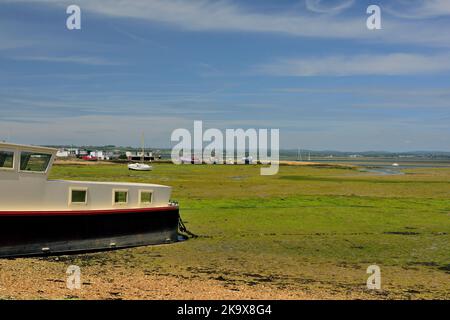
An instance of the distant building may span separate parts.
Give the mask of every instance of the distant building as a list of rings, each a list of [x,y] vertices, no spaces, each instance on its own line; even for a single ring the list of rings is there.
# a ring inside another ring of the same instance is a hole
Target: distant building
[[[91,151],[89,154],[90,157],[99,160],[110,160],[110,157],[108,153],[101,150],[97,150],[95,151]]]
[[[76,156],[80,158],[85,157],[83,156],[88,156],[88,154],[89,154],[87,150],[80,149],[79,151],[78,149],[78,154]]]
[[[144,161],[151,161],[155,160],[155,157],[151,151],[149,152],[144,152],[144,154],[141,152],[135,152],[127,151],[126,154],[128,161],[141,161],[143,157]],[[157,157],[159,159],[160,157],[161,156]]]
[[[64,149],[59,149],[56,154],[56,157],[61,158],[65,158],[69,157],[70,154],[69,151],[68,151]]]

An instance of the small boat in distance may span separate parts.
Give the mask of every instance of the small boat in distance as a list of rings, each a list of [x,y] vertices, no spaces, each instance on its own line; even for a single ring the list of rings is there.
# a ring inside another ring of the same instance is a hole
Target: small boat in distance
[[[48,177],[58,150],[52,148],[5,143],[0,142],[0,257],[34,255],[99,250],[168,243],[179,241],[179,225],[180,221],[178,204],[170,201],[171,188],[163,185],[138,183],[101,182],[49,180]]]
[[[144,134],[142,134],[142,148],[141,163],[139,163],[129,164],[128,167],[129,170],[140,171],[150,171],[152,170],[152,166],[149,165],[144,163],[145,156],[144,143]]]
[[[150,171],[152,170],[152,166],[142,163],[135,163],[133,164],[129,164],[128,167],[129,170],[142,171]]]
[[[397,163],[393,163],[392,166],[397,167],[400,165]]]

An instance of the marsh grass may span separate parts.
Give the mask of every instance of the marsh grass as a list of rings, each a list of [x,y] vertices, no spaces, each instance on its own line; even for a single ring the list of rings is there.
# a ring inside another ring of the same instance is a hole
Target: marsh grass
[[[221,280],[226,285],[242,283],[252,286],[263,283],[281,290],[325,290],[338,293],[354,291],[366,292],[366,268],[371,264],[380,265],[382,272],[383,291],[375,293],[378,298],[449,298],[450,286],[450,168],[405,170],[406,175],[386,176],[369,175],[356,169],[300,166],[281,166],[277,176],[259,176],[259,166],[220,166],[155,164],[152,172],[133,173],[124,165],[80,166],[55,165],[51,177],[59,179],[123,181],[166,184],[173,187],[173,198],[180,203],[182,217],[189,229],[201,237],[173,245],[145,247],[86,255],[68,256],[67,260],[87,267],[101,263],[105,266],[121,265],[132,270],[178,277]]]

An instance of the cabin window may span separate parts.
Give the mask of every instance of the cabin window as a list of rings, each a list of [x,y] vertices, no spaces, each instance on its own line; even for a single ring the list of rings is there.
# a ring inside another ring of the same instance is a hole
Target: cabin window
[[[4,168],[9,169],[13,169],[14,167],[14,152],[12,151],[0,151],[0,169]]]
[[[87,202],[87,189],[71,189],[70,194],[71,195],[70,202],[72,204],[86,204]]]
[[[45,172],[47,169],[51,159],[52,155],[50,154],[37,153],[27,152],[22,152],[21,154],[20,165],[20,170],[22,171],[41,172]]]
[[[140,191],[140,203],[143,204],[152,204],[153,192],[149,191]]]
[[[117,204],[126,204],[128,201],[128,191],[126,190],[115,190],[114,193],[114,203]]]

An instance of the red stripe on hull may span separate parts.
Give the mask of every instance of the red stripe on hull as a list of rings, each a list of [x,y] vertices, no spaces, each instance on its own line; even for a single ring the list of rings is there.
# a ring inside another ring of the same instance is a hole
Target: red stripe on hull
[[[167,206],[165,207],[137,208],[115,209],[94,210],[90,210],[54,211],[0,211],[0,217],[5,216],[71,216],[78,215],[76,216],[85,215],[109,215],[114,214],[137,213],[159,212],[164,211],[172,211],[179,210],[179,206]]]

